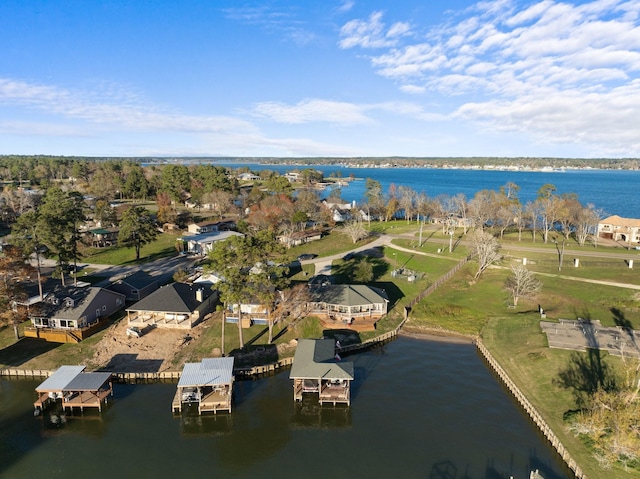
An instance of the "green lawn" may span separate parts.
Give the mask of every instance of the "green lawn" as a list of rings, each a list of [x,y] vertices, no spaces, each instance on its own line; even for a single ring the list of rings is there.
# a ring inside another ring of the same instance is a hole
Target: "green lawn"
[[[517,317],[493,317],[489,319],[482,333],[483,340],[492,354],[545,419],[565,446],[590,478],[627,479],[640,477],[640,471],[624,471],[619,468],[604,471],[599,466],[586,445],[576,438],[566,428],[563,415],[576,408],[572,391],[559,386],[557,381],[560,371],[567,369],[572,360],[573,352],[548,348],[545,336],[540,332],[538,314],[530,314]],[[605,361],[615,365],[620,360],[605,354]]]
[[[321,239],[302,245],[291,248],[287,252],[287,257],[291,260],[295,260],[300,254],[307,253],[312,253],[321,256],[331,256],[336,254],[345,253],[353,249],[367,244],[374,240],[375,236],[371,236],[354,244],[350,237],[337,231],[333,231]]]
[[[81,259],[87,263],[115,265],[136,263],[135,256],[135,248],[112,247],[99,249],[95,248],[90,250],[87,256]],[[160,233],[155,241],[145,245],[141,248],[140,260],[136,262],[141,264],[161,257],[174,256],[177,252],[175,245],[177,239],[180,235],[172,233]]]

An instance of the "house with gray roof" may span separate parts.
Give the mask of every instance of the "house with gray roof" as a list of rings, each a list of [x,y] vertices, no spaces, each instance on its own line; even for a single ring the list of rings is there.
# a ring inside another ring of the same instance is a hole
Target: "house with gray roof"
[[[353,329],[359,331],[370,331],[375,329],[375,323],[381,318],[387,314],[389,300],[386,292],[382,289],[366,285],[339,284],[321,284],[310,286],[309,315],[319,317],[324,327],[329,329],[342,328]]]
[[[184,245],[182,251],[187,253],[205,256],[212,250],[214,244],[217,242],[226,240],[234,236],[243,236],[242,234],[234,231],[214,231],[206,233],[184,236],[179,239]]]
[[[77,341],[87,336],[86,331],[96,325],[100,320],[108,317],[125,307],[125,296],[121,293],[98,287],[59,286],[47,294],[44,300],[40,302],[38,307],[31,310],[30,319],[33,327],[36,331],[36,335],[31,337],[42,337],[49,340],[40,330],[63,330],[75,337]]]
[[[192,328],[208,314],[214,310],[219,298],[219,293],[208,287],[178,283],[172,283],[158,289],[126,309],[129,325],[142,328],[151,327],[186,329]]]
[[[289,377],[294,381],[294,401],[302,401],[304,394],[318,394],[319,404],[328,403],[334,404],[341,403],[350,405],[350,385],[354,377],[354,366],[352,362],[342,361],[336,350],[336,343],[334,339],[299,339]]]
[[[138,301],[157,289],[158,289],[158,282],[146,272],[142,271],[138,271],[117,280],[110,285],[109,285],[108,289],[124,294],[126,299],[130,301]]]

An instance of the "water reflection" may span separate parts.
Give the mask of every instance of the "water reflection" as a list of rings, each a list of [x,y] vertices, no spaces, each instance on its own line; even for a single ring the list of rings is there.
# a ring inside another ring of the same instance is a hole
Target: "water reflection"
[[[210,414],[200,415],[197,410],[197,407],[186,407],[178,417],[180,421],[180,429],[183,436],[208,436],[223,435],[231,433],[233,429],[233,415],[228,413]]]
[[[327,428],[331,429],[338,428],[347,428],[351,427],[352,423],[351,407],[341,404],[335,406],[329,405],[320,406],[317,397],[303,397],[304,400],[294,403],[294,411],[291,423],[294,428]]]
[[[199,415],[188,409],[176,416],[170,411],[177,384],[114,384],[114,399],[102,413],[87,410],[62,416],[54,411],[48,416],[33,418],[34,389],[38,382],[0,380],[0,476],[15,478],[48,477],[113,477],[115,463],[130,477],[184,477],[186,470],[191,475],[222,475],[226,478],[295,478],[304,473],[305,479],[326,478],[337,456],[340,460],[340,476],[376,478],[401,477],[440,479],[527,479],[531,469],[539,469],[546,479],[571,478],[556,455],[480,360],[473,346],[442,344],[402,338],[376,350],[348,357],[355,362],[355,393],[350,407],[325,405],[321,408],[312,395],[296,405],[293,398],[293,385],[286,371],[258,380],[238,380],[235,385],[233,413]],[[96,454],[76,454],[89,448]]]

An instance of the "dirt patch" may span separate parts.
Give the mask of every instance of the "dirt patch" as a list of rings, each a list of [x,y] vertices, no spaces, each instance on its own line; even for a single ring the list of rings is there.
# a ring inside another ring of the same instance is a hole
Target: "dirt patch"
[[[109,329],[96,347],[93,357],[89,361],[90,369],[99,369],[117,372],[157,372],[175,369],[172,364],[172,360],[184,347],[197,339],[203,333],[201,324],[188,331],[156,328],[147,328],[141,338],[127,336],[127,321],[123,320]]]

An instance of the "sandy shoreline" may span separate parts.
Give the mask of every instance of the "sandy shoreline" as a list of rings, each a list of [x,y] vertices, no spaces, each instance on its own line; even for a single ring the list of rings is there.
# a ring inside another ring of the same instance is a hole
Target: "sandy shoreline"
[[[471,336],[466,336],[443,330],[433,329],[428,329],[424,330],[404,327],[398,333],[398,337],[407,337],[432,341],[436,341],[457,344],[474,344],[475,338]]]

